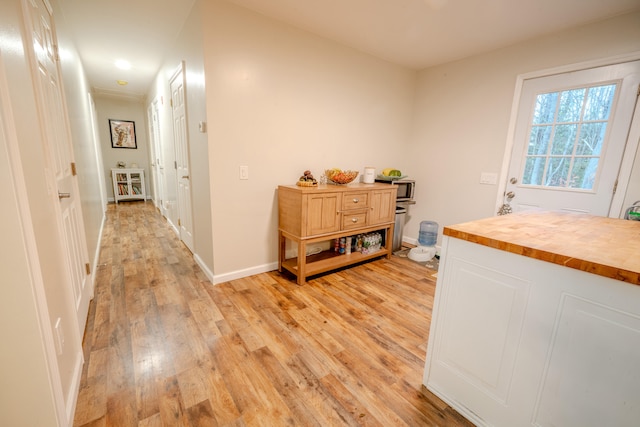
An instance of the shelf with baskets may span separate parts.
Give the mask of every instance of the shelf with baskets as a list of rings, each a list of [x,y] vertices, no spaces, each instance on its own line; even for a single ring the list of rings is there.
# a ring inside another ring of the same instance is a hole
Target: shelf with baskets
[[[112,171],[114,198],[115,203],[124,200],[146,200],[146,194],[144,174],[144,169],[124,168],[113,168]]]
[[[279,271],[286,270],[297,276],[297,283],[303,285],[308,277],[374,258],[391,256],[395,217],[396,187],[384,184],[353,184],[345,186],[320,185],[316,187],[278,186],[279,216]],[[334,239],[355,238],[369,235],[379,235],[379,248],[374,249],[357,250],[355,244],[350,253],[335,250]],[[330,242],[330,248],[317,254],[307,255],[307,248],[322,242]],[[306,255],[286,258],[286,250],[287,240],[297,247],[297,253]]]

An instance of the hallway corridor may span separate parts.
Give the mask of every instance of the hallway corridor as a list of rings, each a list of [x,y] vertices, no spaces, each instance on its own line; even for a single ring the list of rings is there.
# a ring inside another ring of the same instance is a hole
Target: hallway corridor
[[[331,426],[354,425],[383,426],[468,426],[472,425],[421,385],[435,282],[426,268],[402,258],[382,259],[316,278],[302,286],[275,271],[212,286],[151,202],[127,202],[108,206],[94,299],[91,303],[84,340],[85,363],[73,426]]]

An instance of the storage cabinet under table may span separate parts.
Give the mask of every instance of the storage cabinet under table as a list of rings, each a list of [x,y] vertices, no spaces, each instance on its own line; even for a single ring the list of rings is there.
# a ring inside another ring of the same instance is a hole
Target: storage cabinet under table
[[[286,270],[296,275],[298,284],[304,284],[306,277],[318,274],[373,258],[391,255],[395,218],[396,187],[383,184],[359,184],[342,185],[320,185],[316,187],[278,186],[279,216],[279,271]],[[344,237],[370,233],[379,232],[384,236],[381,248],[374,252],[353,252],[349,254],[338,254],[331,249],[317,254],[306,256],[307,248],[310,244],[329,241]],[[297,245],[297,257],[287,259],[285,251],[287,238]]]

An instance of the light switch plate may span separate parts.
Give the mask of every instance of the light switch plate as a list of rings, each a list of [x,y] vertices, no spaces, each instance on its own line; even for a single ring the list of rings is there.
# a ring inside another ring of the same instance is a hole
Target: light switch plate
[[[239,179],[242,180],[247,180],[249,179],[249,175],[248,166],[246,165],[241,165],[239,168]]]
[[[483,172],[482,174],[481,172],[480,183],[483,184],[492,185],[496,185],[497,183],[497,175],[498,174],[494,173]]]

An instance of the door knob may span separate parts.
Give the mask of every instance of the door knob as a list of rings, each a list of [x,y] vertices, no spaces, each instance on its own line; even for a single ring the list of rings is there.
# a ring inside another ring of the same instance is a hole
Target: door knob
[[[58,192],[58,195],[59,199],[68,198],[72,197],[71,196],[70,193],[66,193]]]
[[[506,193],[506,197],[509,199],[513,199],[515,197],[515,193],[512,191],[510,191]]]
[[[189,175],[184,175],[186,176],[182,176],[182,179],[189,179]]]

